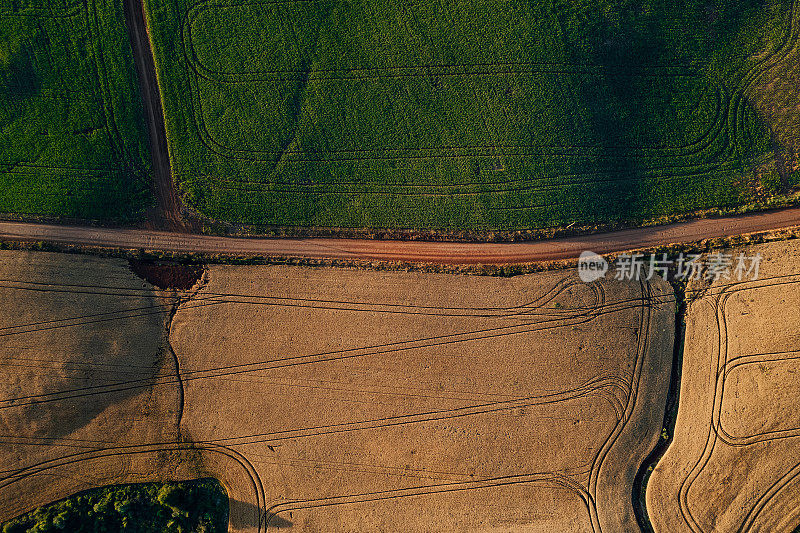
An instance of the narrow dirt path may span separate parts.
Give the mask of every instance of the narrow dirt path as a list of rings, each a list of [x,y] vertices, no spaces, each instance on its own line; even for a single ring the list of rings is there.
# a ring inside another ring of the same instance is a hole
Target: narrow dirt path
[[[126,228],[121,229],[10,222],[0,222],[0,239],[5,240],[36,242],[40,241],[96,247],[210,253],[326,259],[403,261],[439,264],[512,264],[574,259],[587,249],[601,254],[759,232],[800,226],[800,207],[731,217],[695,220],[668,225],[629,229],[621,231],[574,237],[517,243],[472,243],[393,241],[342,239],[319,239],[238,238]]]
[[[172,179],[164,119],[153,56],[144,15],[143,0],[124,0],[124,11],[144,106],[148,124],[154,182],[153,191],[157,201],[156,208],[147,214],[147,227],[178,232],[188,231],[186,225],[182,219],[180,203]]]

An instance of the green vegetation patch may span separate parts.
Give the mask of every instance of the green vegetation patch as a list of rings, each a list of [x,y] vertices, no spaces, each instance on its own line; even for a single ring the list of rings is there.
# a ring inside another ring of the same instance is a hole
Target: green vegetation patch
[[[178,483],[154,483],[123,485],[100,488],[82,492],[59,502],[44,506],[3,524],[1,533],[53,533],[67,531],[73,533],[108,532],[167,533],[223,533],[227,531],[228,511],[228,498],[222,486],[214,479],[203,479],[197,481]]]
[[[752,89],[796,44],[795,12],[790,0],[553,0],[534,2],[519,0],[145,0],[164,102],[174,177],[190,205],[209,217],[242,223],[358,227],[513,229],[648,218],[707,207],[734,205],[751,200],[750,175],[772,158],[768,132],[748,101]]]
[[[0,0],[0,213],[119,220],[134,218],[150,204],[150,166],[146,129],[122,7],[122,0]]]

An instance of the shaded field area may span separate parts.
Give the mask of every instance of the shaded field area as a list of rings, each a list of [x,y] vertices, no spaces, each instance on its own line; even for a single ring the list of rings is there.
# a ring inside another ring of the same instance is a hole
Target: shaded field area
[[[122,0],[57,1],[31,0],[2,0],[0,4],[0,213],[55,217],[125,221],[138,218],[152,202],[150,187],[150,164],[145,123],[122,8]]]
[[[800,355],[797,332],[800,301],[800,247],[793,241],[755,246],[745,251],[747,255],[762,254],[764,259],[758,281],[735,282],[722,280],[705,289],[694,287],[696,299],[689,306],[679,405],[673,441],[651,475],[646,493],[648,515],[656,532],[708,532],[795,531],[800,521],[800,428],[796,415],[800,401],[797,376],[800,371]]]
[[[37,509],[20,517],[0,524],[3,533],[53,533],[63,531],[74,533],[87,533],[101,531],[133,531],[141,533],[224,533],[227,529],[227,498],[223,487],[213,479],[206,479],[191,482],[177,483],[148,483],[107,487],[89,490],[66,499]]]
[[[774,0],[735,2],[686,1],[675,4],[613,0],[594,2],[451,1],[393,2],[319,0],[262,2],[230,2],[222,0],[145,1],[163,101],[174,176],[187,204],[208,217],[251,224],[359,227],[514,229],[649,218],[703,208],[741,204],[778,194],[797,182],[794,131],[780,131],[795,125],[797,96],[768,82],[794,62],[798,24],[794,2]],[[782,141],[779,162],[773,137]]]
[[[127,261],[114,261],[54,254],[4,254],[0,254],[0,305],[9,311],[0,314],[0,443],[0,520],[9,520],[39,506],[97,486],[145,481],[202,477],[190,471],[181,477],[182,467],[166,454],[131,454],[128,458],[113,451],[114,446],[131,446],[134,450],[153,441],[176,441],[180,409],[180,391],[177,384],[153,389],[151,382],[177,375],[173,359],[169,356],[166,335],[172,302],[129,270]],[[139,379],[144,387],[107,386],[125,379]]]
[[[0,300],[19,311],[0,325],[0,376],[9,386],[0,397],[0,520],[10,519],[43,504],[101,485],[214,477],[222,482],[230,500],[229,531],[369,531],[402,529],[406,531],[491,531],[525,528],[534,531],[623,531],[637,527],[631,504],[635,471],[659,438],[672,352],[674,297],[665,282],[582,284],[573,271],[500,278],[292,267],[209,267],[191,289],[158,289],[129,270],[126,262],[56,254],[8,252],[0,254]]]

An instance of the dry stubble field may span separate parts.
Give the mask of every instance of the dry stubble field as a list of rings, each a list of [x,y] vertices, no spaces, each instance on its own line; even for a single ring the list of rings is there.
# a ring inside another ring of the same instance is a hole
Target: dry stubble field
[[[647,490],[648,512],[657,532],[751,532],[791,532],[800,522],[800,426],[798,422],[800,357],[798,334],[800,298],[800,244],[791,241],[756,246],[745,251],[749,256],[759,252],[765,257],[758,281],[724,281],[713,284],[689,308],[679,408],[674,440],[652,475]]]
[[[300,531],[628,531],[637,528],[631,505],[634,474],[659,437],[672,353],[674,305],[670,288],[665,283],[580,283],[573,271],[502,278],[286,267],[212,267],[192,292],[160,292],[129,273],[122,262],[53,254],[5,252],[0,257],[0,298],[19,312],[6,314],[0,349],[1,379],[12,384],[0,400],[3,445],[0,449],[0,520],[90,486],[119,482],[213,476],[222,480],[231,498],[231,531],[295,530]]]
[[[178,398],[175,385],[152,387],[155,381],[169,382],[176,372],[173,361],[165,357],[166,328],[170,302],[160,299],[153,288],[134,276],[124,261],[111,261],[88,257],[41,253],[1,252],[0,261],[0,397],[0,521],[75,492],[105,484],[138,481],[162,476],[169,471],[167,456],[147,453],[146,443],[176,441]]]

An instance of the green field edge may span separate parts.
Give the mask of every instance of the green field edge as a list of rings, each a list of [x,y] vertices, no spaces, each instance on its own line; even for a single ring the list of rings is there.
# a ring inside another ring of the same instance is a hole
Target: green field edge
[[[543,228],[507,230],[449,230],[398,228],[356,228],[297,226],[265,226],[238,224],[211,219],[183,209],[183,222],[187,222],[195,234],[234,237],[315,238],[444,242],[484,243],[491,242],[527,242],[558,238],[583,236],[629,229],[658,226],[690,221],[765,212],[800,206],[800,188],[794,188],[790,193],[770,198],[766,201],[728,207],[707,209],[649,219],[590,225],[572,225]],[[99,219],[16,213],[0,213],[0,221],[116,228],[144,228],[149,220],[140,215],[127,219]]]
[[[237,237],[318,238],[337,238],[375,240],[406,240],[440,242],[525,242],[565,237],[580,236],[630,229],[664,225],[693,220],[708,219],[747,214],[800,206],[800,187],[794,187],[789,192],[752,203],[698,210],[644,219],[634,219],[598,224],[575,224],[538,228],[524,228],[491,230],[449,229],[337,227],[282,225],[261,225],[234,223],[213,219],[194,212],[188,213],[184,206],[184,214],[198,233],[207,235]]]
[[[612,222],[586,222],[578,221],[556,226],[538,226],[495,229],[491,228],[480,228],[461,229],[457,227],[385,227],[281,224],[259,224],[229,221],[208,216],[198,210],[187,200],[189,193],[180,184],[187,179],[178,175],[175,163],[178,159],[174,151],[180,144],[179,128],[170,125],[172,118],[164,116],[167,144],[171,167],[172,185],[182,201],[182,218],[193,231],[200,234],[226,236],[306,238],[348,238],[378,240],[408,240],[454,242],[519,242],[567,236],[577,236],[631,228],[654,226],[689,220],[710,218],[755,212],[800,205],[800,171],[788,179],[784,177],[782,190],[770,193],[755,200],[742,204],[737,203],[645,218],[618,219]],[[144,0],[144,15],[150,47],[153,51],[156,81],[162,109],[168,108],[165,90],[169,71],[164,54],[158,53],[159,46],[152,28],[159,15],[152,13],[153,3]],[[770,152],[752,163],[756,166],[775,163],[774,153]],[[752,172],[748,171],[737,178],[752,177]]]
[[[143,122],[143,106],[127,34],[116,34],[116,29],[125,32],[125,26],[114,26],[121,21],[124,25],[122,10],[122,0],[110,0],[99,7],[92,3],[84,5],[88,17],[95,17],[86,24],[91,38],[88,44],[93,55],[87,55],[97,72],[97,90],[100,97],[99,109],[107,116],[103,128],[120,131],[120,157],[127,166],[123,181],[110,183],[121,196],[112,200],[95,199],[90,202],[81,200],[67,206],[49,203],[44,194],[32,195],[35,200],[25,200],[15,205],[4,198],[5,208],[15,210],[10,212],[0,212],[0,219],[6,220],[32,222],[50,222],[70,224],[85,224],[128,225],[143,222],[154,202],[148,176],[150,172],[149,156],[145,157],[150,143],[148,132]],[[117,98],[116,90],[131,90],[123,94],[125,99]],[[118,122],[119,115],[130,121]],[[103,193],[101,187],[96,192],[98,196]],[[39,208],[27,206],[33,202]],[[112,37],[111,46],[105,42]],[[63,168],[57,165],[53,168]]]

